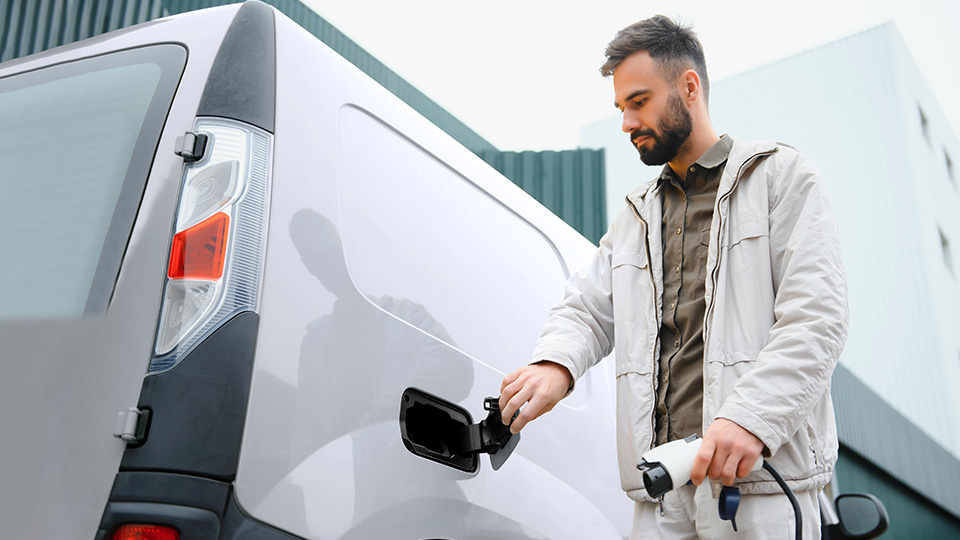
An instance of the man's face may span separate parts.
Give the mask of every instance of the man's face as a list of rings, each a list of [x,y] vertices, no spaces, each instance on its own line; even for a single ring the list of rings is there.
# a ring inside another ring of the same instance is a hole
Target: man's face
[[[614,71],[615,106],[623,113],[623,131],[629,134],[631,142],[637,149],[643,162],[648,165],[662,165],[674,159],[687,141],[692,130],[692,118],[681,98],[677,86],[664,80],[654,60],[645,52],[639,52],[625,59]]]

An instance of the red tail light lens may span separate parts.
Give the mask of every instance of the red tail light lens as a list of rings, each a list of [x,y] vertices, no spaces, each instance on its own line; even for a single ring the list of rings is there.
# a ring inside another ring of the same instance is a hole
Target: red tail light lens
[[[206,220],[175,235],[172,244],[168,276],[172,279],[219,279],[223,272],[229,226],[229,216],[221,212],[212,216]]]
[[[129,525],[124,525],[117,529],[112,537],[112,540],[179,540],[179,533],[174,529],[169,527],[150,525],[133,524]]]

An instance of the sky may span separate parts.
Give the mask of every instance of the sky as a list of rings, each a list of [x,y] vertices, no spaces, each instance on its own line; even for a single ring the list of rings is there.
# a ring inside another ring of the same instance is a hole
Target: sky
[[[501,150],[555,150],[577,148],[581,127],[618,114],[613,107],[612,83],[599,74],[604,48],[620,28],[660,12],[693,24],[704,46],[710,79],[715,81],[883,23],[894,21],[956,135],[960,135],[960,101],[954,97],[960,85],[960,0],[807,0],[790,2],[751,0],[588,0],[579,2],[538,0],[488,0],[480,3],[457,0],[302,0],[358,44]],[[771,91],[776,91],[776,81],[771,81]]]

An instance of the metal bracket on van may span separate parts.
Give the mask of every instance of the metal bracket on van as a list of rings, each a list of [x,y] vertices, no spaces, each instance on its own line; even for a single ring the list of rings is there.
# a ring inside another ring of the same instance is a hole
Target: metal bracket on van
[[[128,444],[141,444],[145,439],[150,416],[150,409],[140,410],[134,407],[130,407],[127,411],[118,413],[116,426],[114,436],[123,440]]]
[[[175,154],[182,157],[187,162],[195,162],[200,160],[203,156],[208,138],[206,134],[187,131],[185,135],[177,137],[175,145]]]

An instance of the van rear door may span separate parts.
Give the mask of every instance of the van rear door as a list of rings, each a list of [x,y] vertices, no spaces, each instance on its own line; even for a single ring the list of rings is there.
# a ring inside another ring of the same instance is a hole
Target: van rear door
[[[151,169],[171,167],[176,156],[157,157],[157,149],[187,61],[187,47],[173,43],[141,45],[129,33],[119,40],[122,50],[111,51],[101,38],[0,66],[0,306],[0,355],[3,359],[0,391],[4,404],[0,411],[0,518],[6,538],[93,538],[125,446],[112,436],[118,412],[136,404],[155,334],[176,186],[159,181],[148,183]]]

